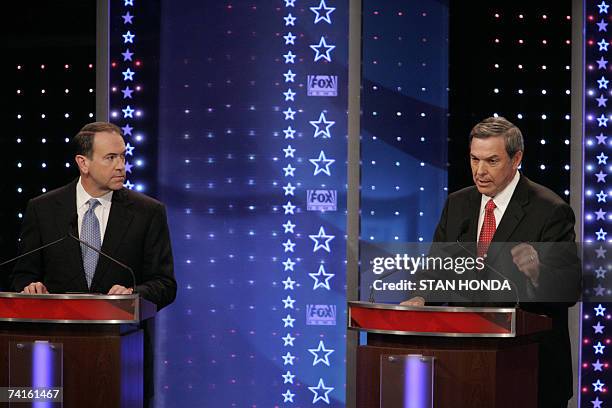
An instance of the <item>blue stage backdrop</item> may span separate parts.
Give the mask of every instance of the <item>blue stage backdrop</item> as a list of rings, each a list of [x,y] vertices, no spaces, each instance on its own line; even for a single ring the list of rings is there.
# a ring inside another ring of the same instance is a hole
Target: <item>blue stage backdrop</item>
[[[177,301],[159,316],[156,364],[157,406],[191,407],[195,406],[238,407],[309,406],[313,405],[345,406],[345,276],[348,2],[338,0],[294,1],[208,2],[195,1],[161,2],[158,195],[168,206],[179,291]],[[132,14],[138,19],[137,3]]]

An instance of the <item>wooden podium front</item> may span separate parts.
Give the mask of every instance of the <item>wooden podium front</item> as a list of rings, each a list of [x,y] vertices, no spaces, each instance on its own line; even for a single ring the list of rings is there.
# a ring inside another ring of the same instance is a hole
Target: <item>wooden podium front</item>
[[[538,336],[552,327],[548,317],[528,313],[516,308],[475,308],[431,306],[415,307],[357,302],[349,302],[349,329],[367,332],[367,345],[358,346],[356,374],[357,408],[372,408],[381,406],[381,387],[387,379],[381,377],[381,360],[388,356],[417,355],[434,357],[433,384],[433,407],[473,408],[477,407],[496,408],[537,408],[538,360]],[[405,401],[397,401],[397,407],[405,407]]]
[[[86,294],[70,295],[30,295],[11,293],[0,293],[0,387],[23,387],[36,385],[27,380],[46,376],[56,378],[59,374],[62,388],[63,407],[142,407],[143,395],[143,331],[139,323],[155,315],[156,306],[136,295],[90,295]],[[44,361],[45,357],[33,355],[18,363],[13,360],[31,346],[48,345],[51,350],[60,349],[60,361],[52,364]],[[62,405],[53,403],[45,406],[53,407]],[[5,401],[0,406],[9,406]],[[19,406],[30,406],[20,402]]]

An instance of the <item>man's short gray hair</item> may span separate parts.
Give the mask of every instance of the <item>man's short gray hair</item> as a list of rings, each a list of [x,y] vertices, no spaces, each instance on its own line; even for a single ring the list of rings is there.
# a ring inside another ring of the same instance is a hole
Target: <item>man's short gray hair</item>
[[[480,122],[473,127],[470,133],[469,139],[470,145],[473,138],[484,139],[494,136],[503,136],[504,138],[506,151],[510,158],[513,158],[518,151],[524,151],[524,143],[522,133],[518,127],[503,117],[489,117]]]

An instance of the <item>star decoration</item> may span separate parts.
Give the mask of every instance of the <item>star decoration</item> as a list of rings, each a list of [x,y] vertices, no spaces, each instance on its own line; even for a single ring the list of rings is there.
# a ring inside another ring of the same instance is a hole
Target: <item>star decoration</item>
[[[600,133],[600,134],[596,136],[598,146],[600,144],[605,144],[607,137],[608,136],[604,136],[603,133]]]
[[[130,68],[127,68],[125,72],[124,70],[122,73],[124,77],[123,80],[126,81],[128,80],[133,81],[133,77],[135,73],[133,70],[132,72]]]
[[[289,308],[294,309],[294,308],[293,304],[297,301],[293,299],[288,295],[286,299],[282,299],[283,304],[285,309]]]
[[[334,7],[327,7],[325,1],[326,0],[321,0],[321,1],[318,7],[310,7],[310,9],[315,15],[314,25],[321,21],[325,21],[329,24],[333,24],[332,23],[330,15],[335,9]]]
[[[284,399],[283,401],[284,403],[289,402],[294,402],[293,399],[295,395],[296,394],[292,393],[291,392],[288,388],[285,393],[281,394],[282,395]]]
[[[602,152],[596,157],[598,160],[598,164],[602,164],[606,165],[607,163],[608,156]]]
[[[295,195],[294,192],[296,188],[296,187],[291,185],[291,183],[289,183],[285,186],[283,186],[285,196],[289,195],[293,196]]]
[[[295,4],[295,0],[284,0],[285,2],[285,7],[295,7],[294,2]]]
[[[605,255],[607,251],[608,250],[604,249],[600,244],[600,247],[596,249],[595,248],[596,255],[597,253],[597,258],[604,258],[605,260]]]
[[[597,325],[592,326],[592,327],[594,330],[594,334],[603,334],[603,329],[606,327],[602,325],[601,324],[598,320]]]
[[[596,100],[598,103],[598,107],[606,107],[607,105],[607,101],[608,99],[603,96],[603,94],[598,98],[596,98]]]
[[[293,348],[294,344],[293,343],[296,338],[294,337],[292,337],[290,333],[286,333],[288,334],[284,337],[282,337],[283,342],[284,340],[284,345],[282,346],[292,346]]]
[[[294,224],[290,221],[292,220],[287,220],[287,222],[286,223],[282,225],[284,229],[284,233],[294,233],[294,229],[296,226],[296,224]],[[292,260],[288,259],[288,262],[291,263],[291,261]],[[292,267],[291,270],[293,270]],[[295,264],[294,262],[293,264]]]
[[[292,109],[290,106],[287,110],[283,111],[283,113],[285,116],[284,120],[294,120],[295,118],[296,111],[292,110]]]
[[[608,47],[609,43],[603,39],[601,39],[597,44],[599,47],[599,51],[608,51]]]
[[[309,349],[308,350],[314,357],[313,366],[317,365],[318,363],[322,363],[330,367],[329,359],[329,355],[336,351],[332,349],[326,349],[322,340],[321,340],[317,348]],[[322,356],[318,354],[321,352]]]
[[[295,176],[294,173],[296,169],[297,168],[292,167],[291,164],[288,164],[287,166],[283,168],[284,173],[284,177],[288,177],[289,176],[293,177]]]
[[[597,118],[599,128],[600,127],[607,127],[607,124],[608,118],[602,113],[600,117]]]
[[[121,127],[122,132],[124,136],[129,135],[131,136],[132,134],[133,127],[132,127],[128,124],[124,125],[126,126]]]
[[[598,174],[597,172],[595,175],[597,177],[597,181],[598,183],[601,182],[605,183],[606,181],[605,179],[607,175],[608,174],[604,173],[600,170]]]
[[[288,51],[288,53],[283,55],[283,56],[285,59],[285,64],[290,63],[295,63],[296,54],[293,54],[292,51]]]
[[[604,313],[606,310],[607,309],[600,304],[598,306],[594,308],[594,310],[596,314],[596,316],[604,316]]]
[[[288,239],[286,242],[282,243],[282,244],[284,248],[284,252],[294,252],[294,247],[295,249],[296,243],[291,242],[291,239]]]
[[[132,61],[132,56],[135,54],[132,52],[130,52],[129,48],[124,52],[120,54],[123,56],[123,61]]]
[[[602,32],[601,31],[607,32],[607,27],[608,23],[605,22],[603,18],[602,18],[600,22],[595,24],[598,26],[598,32]]]
[[[292,91],[290,87],[286,92],[282,93],[285,97],[285,101],[295,101],[294,96],[295,98],[296,92]]]
[[[309,390],[314,393],[313,401],[312,402],[313,404],[320,400],[326,402],[328,405],[330,402],[328,394],[335,388],[331,387],[326,387],[322,378],[320,378],[317,387],[308,387]]]
[[[126,150],[125,154],[131,156],[133,156],[133,151],[135,147],[131,146],[129,142],[126,145]]]
[[[285,82],[295,82],[295,78],[296,74],[294,72],[293,74],[291,70],[288,70],[287,72],[282,75],[285,77]]]
[[[606,269],[601,266],[595,270],[596,275],[596,279],[604,279],[607,271],[606,270]]]
[[[293,362],[296,357],[290,354],[292,353],[288,352],[287,351],[286,355],[282,356],[284,365],[293,365]]]
[[[283,37],[285,40],[285,45],[290,45],[288,44],[295,45],[295,39],[298,37],[289,32]]]
[[[602,405],[600,405],[604,402],[600,400],[599,399],[597,395],[596,399],[591,401],[591,402],[593,405],[593,407],[591,408],[602,408]]]
[[[595,345],[593,345],[594,350],[595,354],[603,354],[603,352],[605,348],[605,346],[600,343],[602,342],[599,342]]]
[[[599,13],[601,14],[605,13],[607,14],[609,6],[609,5],[602,0],[602,3],[596,6],[599,8]]]
[[[294,158],[294,154],[296,151],[297,150],[290,145],[288,145],[283,151],[285,155],[285,158],[290,158],[288,157]]]
[[[295,26],[296,17],[293,17],[291,13],[290,13],[286,16],[282,18],[285,20],[285,26]]]
[[[282,319],[285,328],[288,327],[294,327],[293,324],[296,320],[294,317],[293,319],[289,313],[285,318]]]
[[[294,210],[298,207],[294,205],[289,201],[284,205],[282,206],[285,212],[284,214],[286,215],[289,214],[294,215]]]
[[[605,384],[603,383],[598,379],[595,383],[592,383],[592,384],[594,388],[594,392],[603,391],[603,388]]]
[[[288,126],[288,128],[283,130],[283,131],[285,135],[285,139],[294,139],[294,136],[296,131],[291,128],[291,126]]]
[[[132,21],[134,16],[129,13],[129,10],[126,14],[121,16],[123,19],[123,24],[131,24],[134,22]]]
[[[133,189],[135,185],[128,180],[127,179],[123,186],[128,189],[132,190]]]
[[[322,263],[319,267],[318,272],[314,273],[309,273],[309,276],[314,279],[315,282],[313,286],[313,291],[319,288],[323,288],[331,291],[329,280],[335,275],[330,273],[326,273],[325,268]]]
[[[601,208],[593,214],[597,215],[596,216],[596,220],[605,220],[605,216],[607,212],[604,212]]]
[[[314,175],[318,175],[319,173],[323,173],[331,177],[331,171],[329,166],[335,162],[335,159],[327,159],[324,152],[321,150],[318,159],[308,159],[315,166]],[[320,165],[321,162],[324,165]]]
[[[134,41],[135,34],[131,34],[130,30],[129,32],[128,30],[127,33],[122,35],[123,39],[124,39],[124,43],[134,43],[133,39]]]
[[[321,226],[317,235],[309,235],[309,238],[315,242],[313,253],[320,249],[322,249],[331,254],[331,250],[328,244],[336,237],[332,235],[326,235],[325,231],[323,226]]]
[[[125,163],[125,170],[127,173],[131,173],[132,172],[132,168],[134,166],[127,161]]]
[[[133,6],[133,0],[124,0],[124,6]]]
[[[297,281],[293,281],[290,277],[287,277],[287,279],[283,281],[282,282],[284,286],[284,290],[294,290],[294,286],[296,282]]]
[[[596,195],[599,203],[600,202],[606,202],[606,194],[602,191],[601,191],[597,194]]]
[[[285,383],[289,383],[293,384],[293,378],[296,376],[290,373],[292,372],[288,371],[283,375],[282,376],[284,380],[284,385]]]
[[[604,296],[605,288],[601,286],[601,283],[597,285],[599,286],[594,287],[595,296]]]
[[[309,121],[310,124],[315,127],[314,139],[318,137],[318,136],[322,136],[322,138],[332,138],[329,130],[331,126],[335,125],[335,121],[327,121],[324,112],[321,112],[320,116],[318,121]]]
[[[132,95],[133,91],[129,86],[126,86],[126,88],[121,90],[121,91],[123,94],[123,99],[129,98],[132,99]]]
[[[603,231],[603,230],[601,227],[599,231],[596,231],[597,239],[598,240],[605,240],[605,238],[607,234],[607,232]]]
[[[291,270],[289,271],[294,271],[294,267],[296,264],[296,262],[292,261],[291,258],[287,258],[287,260],[282,263],[284,267],[284,271],[286,271]]]
[[[133,114],[135,110],[129,106],[128,104],[126,108],[122,109],[123,115],[124,118],[130,117],[128,118],[133,118]]]
[[[597,359],[597,361],[593,363],[592,362],[593,370],[596,371],[603,371],[603,366],[605,365],[601,363],[599,359]]]
[[[331,58],[330,53],[336,47],[333,45],[327,45],[325,39],[322,35],[318,44],[309,45],[311,49],[316,52],[314,59],[315,62],[321,59],[331,62]],[[321,48],[325,50],[325,53],[321,52]]]
[[[597,82],[599,87],[599,89],[603,88],[607,89],[607,86],[609,82],[603,75]]]
[[[599,60],[596,61],[598,65],[598,69],[604,69],[608,68],[606,66],[608,62],[608,61],[603,58],[603,56],[601,56]]]

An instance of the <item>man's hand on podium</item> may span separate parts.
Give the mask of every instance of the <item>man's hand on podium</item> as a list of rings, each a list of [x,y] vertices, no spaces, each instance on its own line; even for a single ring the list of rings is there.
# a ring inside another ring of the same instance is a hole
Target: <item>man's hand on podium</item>
[[[47,289],[43,283],[39,282],[33,282],[28,285],[24,287],[21,293],[30,294],[47,294],[49,293]]]
[[[407,306],[424,306],[425,302],[424,298],[419,296],[418,296],[407,300],[400,303],[400,305]]]
[[[109,289],[108,295],[115,295],[128,294],[128,295],[133,293],[133,288],[125,288],[124,286],[118,285],[113,285],[110,290]]]

